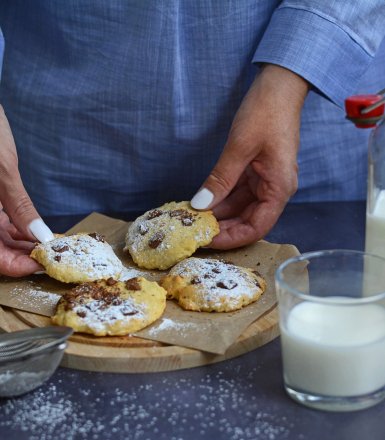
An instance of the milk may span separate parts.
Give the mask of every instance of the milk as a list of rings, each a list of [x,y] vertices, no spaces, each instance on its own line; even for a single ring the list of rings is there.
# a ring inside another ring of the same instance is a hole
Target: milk
[[[291,308],[285,325],[281,327],[281,336],[285,381],[288,386],[297,391],[318,395],[335,396],[356,396],[365,395],[381,389],[385,384],[385,309],[379,305],[369,304],[357,306],[303,302]]]
[[[381,190],[379,193],[375,202],[374,208],[372,213],[367,212],[366,219],[366,230],[365,251],[367,252],[376,254],[385,257],[385,190]]]

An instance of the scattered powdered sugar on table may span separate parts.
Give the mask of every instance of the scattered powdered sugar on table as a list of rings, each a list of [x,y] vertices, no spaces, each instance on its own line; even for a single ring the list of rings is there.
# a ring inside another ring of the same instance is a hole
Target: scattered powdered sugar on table
[[[253,382],[258,372],[256,367],[245,376],[232,368],[225,374],[221,371],[192,376],[188,370],[174,374],[139,375],[124,388],[125,376],[121,375],[81,374],[58,371],[55,383],[51,380],[37,390],[21,398],[3,401],[0,408],[0,428],[5,439],[10,432],[16,439],[17,433],[29,440],[67,440],[84,439],[103,440],[116,439],[147,440],[151,439],[164,440],[204,439],[249,440],[283,440],[288,438],[294,425],[293,420],[285,416],[269,413],[265,406],[261,406],[256,396],[259,391]],[[68,381],[73,383],[72,389],[76,389],[76,399],[68,390]],[[305,438],[300,434],[295,437],[300,440]],[[112,381],[121,386],[111,386]]]

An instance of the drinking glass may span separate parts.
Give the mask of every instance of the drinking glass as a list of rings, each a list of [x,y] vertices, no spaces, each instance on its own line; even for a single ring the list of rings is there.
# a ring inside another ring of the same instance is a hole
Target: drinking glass
[[[275,279],[278,299],[283,363],[284,386],[288,395],[296,401],[313,408],[332,411],[351,411],[370,407],[385,398],[385,258],[359,251],[337,250],[327,250],[308,253],[286,260],[277,269]]]

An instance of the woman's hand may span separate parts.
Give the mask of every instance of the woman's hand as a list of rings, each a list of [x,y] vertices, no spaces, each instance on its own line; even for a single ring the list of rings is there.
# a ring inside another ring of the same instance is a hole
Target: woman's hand
[[[200,190],[190,202],[195,209],[212,209],[220,223],[220,234],[211,242],[211,247],[219,249],[230,249],[251,243],[264,237],[275,224],[289,199],[297,191],[297,155],[299,143],[300,113],[310,85],[305,80],[291,71],[275,65],[266,65],[257,77],[245,97],[234,119],[226,145],[216,165]]]
[[[41,270],[41,266],[28,256],[37,240],[44,242],[54,238],[52,233],[40,217],[33,205],[22,183],[18,168],[18,160],[13,136],[3,109],[0,104],[0,210],[0,274],[11,276],[23,276]]]
[[[0,273],[4,275],[17,277],[28,275],[37,271],[41,271],[42,267],[34,260],[28,256],[36,244],[30,241],[29,237],[25,237],[18,231],[14,225],[10,223],[9,219],[5,212],[1,210],[0,215]]]

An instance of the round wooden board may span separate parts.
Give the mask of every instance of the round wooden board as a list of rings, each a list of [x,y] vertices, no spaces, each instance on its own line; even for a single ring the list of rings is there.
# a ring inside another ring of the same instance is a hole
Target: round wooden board
[[[63,358],[61,366],[82,370],[103,372],[134,373],[169,371],[200,366],[223,361],[241,355],[257,348],[273,340],[279,335],[278,317],[277,306],[250,325],[232,346],[228,349],[224,355],[218,355],[184,347],[168,345],[135,337],[112,337],[96,338],[91,336],[78,334],[71,337]],[[6,307],[0,307],[0,328],[8,332],[50,325],[50,318],[26,312],[17,311]]]

